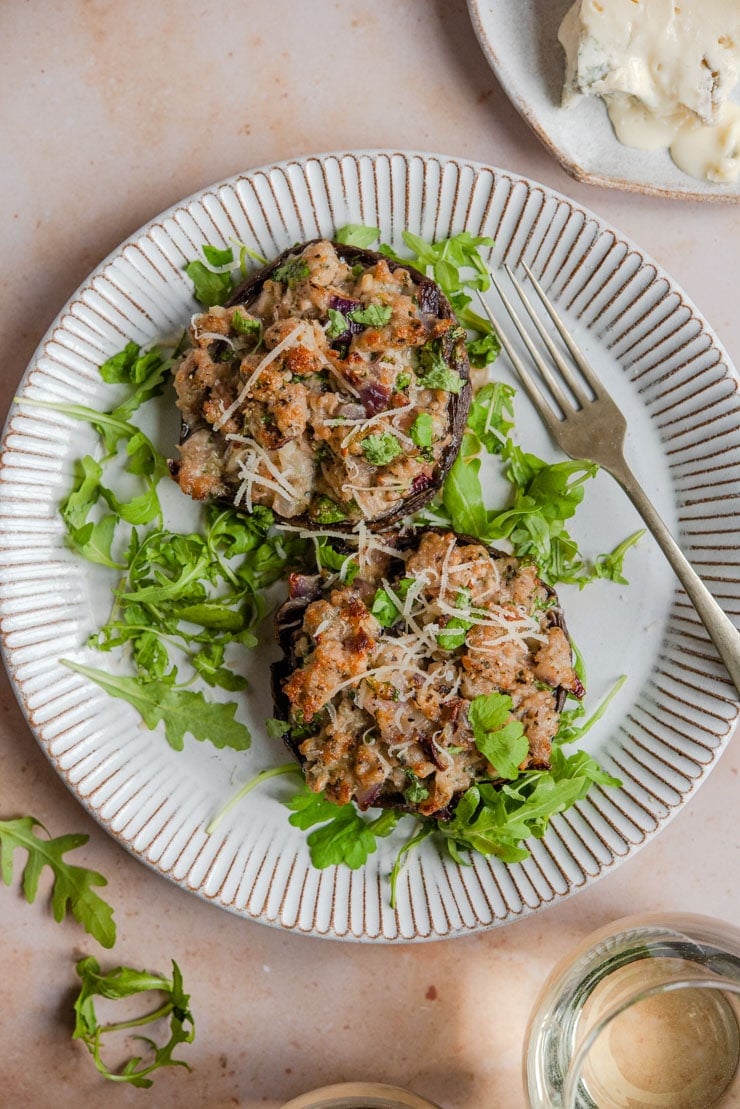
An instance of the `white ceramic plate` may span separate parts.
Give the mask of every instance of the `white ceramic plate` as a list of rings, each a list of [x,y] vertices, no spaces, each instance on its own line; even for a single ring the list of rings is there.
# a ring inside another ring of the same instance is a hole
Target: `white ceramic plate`
[[[566,110],[560,106],[566,56],[557,39],[559,24],[574,0],[467,0],[475,32],[491,67],[514,105],[545,145],[570,175],[587,183],[676,198],[699,200],[740,200],[740,183],[721,185],[693,179],[677,168],[666,151],[645,152],[624,146],[616,139],[603,102],[597,98],[589,98]],[[733,94],[740,97],[740,87]]]
[[[312,869],[303,833],[291,827],[281,800],[292,790],[288,779],[275,779],[248,797],[209,838],[204,827],[238,786],[258,770],[285,761],[285,752],[265,737],[262,722],[271,713],[266,670],[275,648],[251,652],[243,714],[256,736],[248,754],[220,751],[187,737],[181,754],[143,726],[134,710],[58,664],[62,655],[96,666],[115,666],[113,658],[85,648],[86,637],[108,614],[111,580],[67,551],[56,506],[68,487],[74,459],[94,446],[93,433],[61,415],[20,405],[9,413],[0,462],[0,620],[6,665],[32,730],[65,783],[99,822],[133,854],[188,890],[246,917],[305,933],[360,940],[406,940],[460,935],[520,917],[581,889],[656,834],[703,780],[726,743],[738,708],[732,688],[700,624],[651,540],[644,539],[628,561],[629,588],[607,583],[561,591],[572,633],[588,659],[592,707],[624,671],[630,681],[586,745],[624,782],[621,790],[596,790],[569,812],[554,819],[544,840],[532,842],[532,859],[510,867],[478,857],[465,869],[444,860],[428,840],[411,858],[400,884],[397,912],[389,907],[387,873],[407,833],[403,823],[362,871]],[[736,377],[715,335],[669,278],[636,247],[581,207],[542,186],[489,167],[431,155],[375,152],[311,157],[245,173],[186,200],[153,221],[106,259],[76,293],[50,329],[19,386],[20,397],[111,405],[109,387],[101,385],[96,366],[131,338],[142,344],[180,329],[195,307],[182,267],[205,242],[221,244],[236,236],[266,255],[349,222],[377,224],[398,247],[403,227],[433,239],[464,229],[496,238],[494,261],[526,259],[549,286],[606,383],[630,418],[629,457],[688,554],[729,609],[738,611],[740,424]],[[607,475],[597,475],[574,530],[591,555],[610,548],[639,525],[631,506]],[[519,439],[530,449],[549,457],[554,453],[525,398],[518,398]],[[194,508],[173,485],[168,501],[175,524],[193,517]],[[171,410],[153,430],[167,451],[176,437],[177,423]],[[509,374],[502,357],[495,374]]]

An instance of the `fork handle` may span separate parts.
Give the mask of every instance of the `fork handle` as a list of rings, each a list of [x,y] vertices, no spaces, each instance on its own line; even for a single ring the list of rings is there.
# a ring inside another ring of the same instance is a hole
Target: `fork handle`
[[[622,459],[618,465],[609,466],[610,471],[629,497],[661,548],[698,614],[727,669],[738,692],[740,692],[740,632],[721,608],[683,554],[666,525],[627,464]]]

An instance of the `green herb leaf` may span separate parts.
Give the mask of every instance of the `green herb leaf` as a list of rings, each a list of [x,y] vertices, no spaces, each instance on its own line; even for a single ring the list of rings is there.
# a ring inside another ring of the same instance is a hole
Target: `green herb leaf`
[[[328,313],[329,325],[326,330],[326,335],[328,339],[334,339],[346,332],[348,328],[348,323],[346,318],[343,313],[333,308],[329,308]]]
[[[234,259],[233,249],[229,248],[220,249],[208,244],[202,244],[202,251],[208,263],[215,267],[222,267],[233,264]]]
[[[398,439],[390,432],[384,432],[377,434],[372,434],[364,438],[361,443],[363,453],[368,462],[375,466],[384,466],[389,464],[403,453]]]
[[[346,512],[334,501],[329,497],[325,495],[319,495],[313,499],[310,511],[313,520],[319,524],[326,525],[343,521],[347,518]]]
[[[513,397],[516,391],[509,385],[502,382],[492,382],[483,386],[474,396],[468,416],[468,427],[472,430],[489,453],[500,454],[513,426]]]
[[[374,820],[365,819],[352,804],[338,806],[326,800],[322,794],[313,793],[305,787],[287,803],[293,814],[289,818],[291,824],[304,830],[319,825],[307,838],[313,865],[320,869],[333,865],[345,864],[352,869],[358,869],[377,848],[376,838],[388,836],[397,823],[400,816],[391,810],[386,810]]]
[[[342,244],[353,246],[364,249],[368,248],[378,240],[380,233],[378,228],[356,224],[347,224],[337,230],[334,237],[336,241]]]
[[[628,581],[623,575],[623,565],[625,556],[628,550],[637,543],[645,533],[645,529],[641,529],[624,540],[610,553],[597,556],[594,565],[594,578],[605,578],[621,584],[627,585]]]
[[[250,747],[251,737],[246,726],[234,719],[236,705],[232,703],[215,703],[206,701],[202,693],[175,687],[163,681],[143,682],[136,677],[114,675],[105,671],[80,665],[67,659],[61,659],[62,664],[90,679],[112,696],[123,699],[136,708],[149,729],[154,729],[160,722],[164,724],[167,741],[176,750],[183,750],[185,734],[190,734],[197,740],[207,740],[219,749],[227,747],[241,751]]]
[[[372,303],[363,308],[356,308],[349,311],[347,315],[350,320],[359,324],[375,328],[380,328],[386,325],[390,321],[392,314],[392,307],[388,305],[383,305]]]
[[[73,1038],[83,1040],[92,1055],[97,1069],[106,1079],[148,1089],[154,1083],[148,1076],[160,1067],[183,1066],[190,1069],[186,1062],[173,1057],[174,1050],[179,1044],[192,1042],[195,1035],[195,1026],[189,1007],[190,996],[184,993],[182,975],[176,962],[172,962],[172,979],[123,966],[102,973],[97,960],[89,956],[78,961],[76,968],[82,984],[74,1005],[75,1019]],[[141,1037],[153,1051],[153,1061],[144,1064],[139,1056],[131,1057],[122,1068],[112,1071],[102,1059],[101,1052],[103,1037],[112,1033],[130,1031],[166,1017],[170,1017],[170,1038],[162,1048],[146,1037]],[[95,996],[117,1001],[151,992],[164,993],[165,1003],[140,1017],[104,1025],[99,1024],[94,1005]]]
[[[192,282],[195,299],[205,308],[224,304],[235,287],[230,272],[215,272],[209,269],[201,261],[195,260],[188,263],[183,269]]]
[[[467,342],[468,355],[471,366],[482,369],[495,360],[500,352],[501,345],[497,335],[493,332]],[[486,324],[484,320],[479,317],[474,318],[482,324]],[[473,317],[474,313],[468,313],[468,321]]]
[[[573,710],[566,710],[561,713],[558,731],[554,738],[553,743],[561,744],[573,742],[582,738],[604,715],[612,701],[627,680],[627,675],[621,675],[607,695],[601,702],[593,713],[581,726],[575,722],[585,715],[585,709],[581,703]]]
[[[429,790],[423,783],[411,770],[406,770],[406,775],[408,780],[408,784],[403,792],[404,796],[409,803],[413,804],[417,804],[423,801],[429,797]]]
[[[500,778],[513,779],[520,775],[519,767],[528,754],[529,747],[522,723],[511,718],[512,700],[510,696],[496,692],[475,697],[469,705],[468,716],[477,747],[495,769]]]
[[[426,449],[432,447],[434,426],[432,417],[428,412],[423,412],[418,415],[411,426],[410,431],[410,436],[414,443],[422,449]]]
[[[452,651],[460,647],[465,643],[466,633],[474,623],[461,617],[451,617],[444,628],[437,634],[436,639],[439,646],[446,650]]]
[[[400,613],[395,603],[384,588],[378,588],[374,596],[370,611],[373,615],[383,627],[391,627],[399,617]]]
[[[310,272],[310,268],[307,262],[303,258],[295,257],[287,260],[274,271],[272,278],[275,282],[286,283],[292,287],[309,276]]]
[[[230,325],[232,330],[240,334],[253,337],[258,345],[262,334],[262,324],[260,320],[252,317],[247,314],[245,309],[239,307],[232,315]]]
[[[359,571],[359,564],[355,555],[337,551],[327,537],[316,537],[315,544],[318,569],[326,569],[338,572],[341,579],[349,584],[353,582]]]
[[[451,368],[445,360],[442,350],[441,340],[435,339],[426,343],[419,352],[419,369],[417,373],[417,382],[425,388],[443,390],[450,393],[457,394],[462,390],[463,380],[456,371]]]
[[[65,860],[64,855],[88,842],[89,836],[81,834],[69,834],[53,838],[40,837],[35,828],[47,829],[32,816],[0,821],[0,876],[6,885],[10,885],[13,877],[13,853],[18,847],[28,852],[22,878],[22,887],[25,898],[30,904],[35,900],[40,875],[46,866],[53,874],[51,902],[54,919],[60,923],[70,909],[75,919],[104,947],[109,948],[115,943],[116,931],[112,908],[92,888],[108,885],[106,879],[96,871],[71,864]]]
[[[488,514],[483,501],[482,490],[479,477],[480,459],[470,457],[471,451],[478,446],[475,438],[466,433],[463,437],[460,451],[444,482],[443,491],[443,506],[449,516],[455,531],[476,538],[484,539],[488,533]]]

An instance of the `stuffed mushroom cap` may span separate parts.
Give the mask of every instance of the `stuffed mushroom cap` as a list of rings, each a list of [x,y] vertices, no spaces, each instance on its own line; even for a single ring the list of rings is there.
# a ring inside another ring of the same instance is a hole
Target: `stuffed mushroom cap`
[[[330,527],[349,532],[363,524],[374,530],[388,528],[427,503],[440,487],[456,455],[466,421],[471,392],[465,335],[437,284],[411,268],[371,251],[318,239],[285,252],[237,289],[226,306],[216,306],[192,317],[189,348],[175,368],[175,387],[181,418],[180,458],[169,465],[182,490],[197,500],[216,500],[250,512],[256,504],[270,507],[279,520],[312,530]]]
[[[583,696],[583,687],[573,668],[571,646],[555,592],[541,581],[534,565],[450,531],[427,528],[397,540],[398,550],[389,554],[390,536],[378,551],[359,556],[362,564],[353,581],[292,575],[290,597],[277,613],[277,633],[284,657],[272,667],[276,716],[286,724],[285,742],[302,765],[308,786],[339,804],[402,808],[422,815],[446,819],[469,786],[482,782],[501,784],[524,768],[547,768],[566,695]],[[507,729],[501,755],[479,740],[482,731]]]

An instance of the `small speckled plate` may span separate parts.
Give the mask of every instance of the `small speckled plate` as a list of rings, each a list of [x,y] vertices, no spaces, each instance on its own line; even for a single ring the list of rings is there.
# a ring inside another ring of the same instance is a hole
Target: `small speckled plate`
[[[694,179],[679,170],[666,151],[643,151],[623,146],[615,136],[603,102],[597,98],[589,98],[568,109],[560,107],[566,56],[557,38],[558,27],[574,0],[467,0],[473,26],[486,58],[511,101],[542,142],[570,175],[586,183],[673,198],[706,201],[740,201],[740,181],[723,185]],[[740,98],[740,86],[733,95]]]
[[[5,428],[0,463],[0,630],[5,662],[30,727],[62,779],[93,816],[131,853],[180,886],[238,914],[292,931],[352,940],[415,940],[464,934],[520,918],[585,887],[658,833],[706,777],[728,740],[738,709],[735,693],[702,627],[653,542],[646,536],[628,558],[629,587],[606,582],[560,590],[571,632],[587,658],[591,709],[624,672],[630,679],[584,745],[623,781],[621,789],[595,789],[571,810],[554,818],[543,840],[531,842],[531,858],[513,866],[475,856],[470,867],[458,867],[427,840],[409,859],[399,883],[397,909],[389,905],[387,874],[411,822],[402,822],[362,870],[311,868],[304,833],[290,826],[282,800],[292,792],[289,778],[273,778],[231,811],[210,837],[204,830],[216,812],[257,771],[285,761],[285,750],[265,736],[263,721],[271,712],[266,666],[277,655],[268,626],[260,650],[245,653],[249,687],[239,711],[255,735],[249,752],[218,751],[187,736],[182,753],[170,749],[161,730],[148,731],[132,708],[59,664],[60,657],[114,669],[123,663],[85,647],[87,637],[108,616],[113,581],[108,571],[86,564],[66,548],[57,506],[69,487],[75,458],[96,448],[95,436],[80,424],[51,411],[22,405],[23,398],[110,407],[112,394],[99,378],[98,365],[130,340],[142,344],[180,331],[195,307],[183,268],[206,241],[219,246],[236,237],[270,258],[292,244],[351,222],[379,225],[383,238],[400,248],[403,228],[436,240],[463,229],[496,238],[492,263],[527,261],[549,289],[597,371],[629,419],[628,458],[688,555],[730,613],[740,610],[740,412],[736,376],[717,337],[670,278],[638,248],[581,206],[537,184],[499,169],[439,156],[396,152],[362,152],[310,157],[252,171],[202,191],[155,219],[107,258],[78,290],[47,333],[22,380]],[[609,476],[598,474],[590,485],[573,530],[587,555],[606,551],[641,525],[629,503]],[[517,429],[522,445],[546,458],[555,453],[526,398],[517,396]],[[168,519],[173,526],[197,526],[197,508],[173,485],[164,489]],[[170,452],[179,430],[173,407],[162,401],[146,428]],[[497,378],[510,376],[504,357],[494,366]]]

